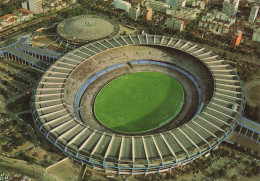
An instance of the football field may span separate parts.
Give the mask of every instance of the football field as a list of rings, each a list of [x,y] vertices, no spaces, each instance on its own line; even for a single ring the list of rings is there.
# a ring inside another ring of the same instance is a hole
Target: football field
[[[108,83],[98,94],[94,103],[94,112],[97,119],[105,126],[118,132],[131,133],[136,133],[145,132],[159,127],[173,119],[179,112],[183,106],[184,98],[184,92],[180,83],[170,76],[156,72],[137,72],[122,76]]]

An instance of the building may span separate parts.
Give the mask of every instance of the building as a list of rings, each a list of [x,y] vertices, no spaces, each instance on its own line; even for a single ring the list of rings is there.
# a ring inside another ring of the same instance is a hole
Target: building
[[[234,33],[235,34],[231,36],[230,47],[235,48],[236,48],[236,45],[237,47],[240,43],[242,36],[242,31],[238,30]]]
[[[196,13],[196,15],[201,13],[201,9],[199,8],[183,7],[179,9],[181,10],[179,11],[183,11],[191,13]]]
[[[173,22],[173,18],[167,18],[166,20],[166,24],[165,24],[167,29],[173,29],[174,23]]]
[[[173,9],[180,9],[181,7],[185,7],[186,1],[188,0],[161,0],[161,1],[167,3],[165,4],[171,5],[169,6]]]
[[[153,13],[153,9],[152,8],[148,8],[144,10],[143,15],[143,19],[147,20],[148,21],[152,21]]]
[[[187,0],[175,0],[175,2],[173,6],[171,7],[175,9],[180,9],[181,7],[185,7],[186,1]]]
[[[156,0],[162,2],[163,2],[169,5],[170,5],[171,8],[177,9],[185,6],[186,0]]]
[[[130,8],[129,9],[129,14],[128,14],[131,19],[137,20],[137,19],[140,15],[140,5],[136,5],[138,6],[134,6]]]
[[[174,5],[176,0],[165,0],[165,3],[171,6],[172,8]]]
[[[32,18],[34,13],[31,11],[23,8],[19,8],[21,9],[14,10],[14,14],[18,16],[18,18],[21,22],[23,21],[27,21]]]
[[[192,2],[192,7],[199,7],[201,9],[205,9],[205,5],[206,3],[202,1],[196,1],[198,0]]]
[[[38,14],[43,13],[43,4],[41,0],[27,0],[21,3],[22,4],[22,8],[32,11],[34,14]]]
[[[154,12],[155,11],[156,11],[164,13],[169,9],[170,9],[170,5],[166,4],[167,3],[152,0],[148,0],[146,4],[147,8],[152,8]]]
[[[183,21],[176,18],[167,18],[166,23],[166,28],[175,30],[182,31],[184,27],[184,23]]]
[[[27,9],[28,11],[29,7],[28,1],[23,1],[25,2],[21,2],[21,4],[22,8]]]
[[[212,31],[213,33],[220,34],[224,34],[229,32],[230,27],[234,22],[235,24],[236,18],[233,16],[229,16],[216,10],[215,10],[208,12],[204,17],[203,15],[201,19],[199,22],[199,28],[202,29],[209,31]]]
[[[253,41],[260,42],[260,28],[256,28],[258,29],[254,29],[252,40]]]
[[[196,19],[197,15],[196,16],[196,12],[187,10],[185,9],[178,10],[168,9],[166,12],[166,14],[171,16],[175,18],[180,18],[189,20],[193,20]]]
[[[257,17],[255,20],[257,26],[260,27],[260,17]]]
[[[30,11],[32,11],[36,14],[44,13],[43,12],[42,1],[40,0],[29,0],[29,5]]]
[[[16,10],[15,11],[14,9],[13,14],[7,14],[3,16],[0,17],[0,23],[2,28],[3,28],[10,25],[15,25],[21,22],[26,21],[27,21],[32,18],[34,13],[32,11],[22,8]]]
[[[7,14],[5,15],[0,17],[0,22],[2,26],[2,28],[6,27],[7,26],[14,25],[20,22],[19,21],[19,20],[17,15],[13,14]]]
[[[239,4],[239,1],[241,0],[224,0],[223,4],[222,13],[232,16],[235,16],[237,12]]]
[[[250,12],[250,14],[248,20],[249,22],[253,23],[255,20],[257,16],[259,10],[259,6],[253,6]]]
[[[124,11],[129,12],[130,7],[131,9],[131,4],[128,2],[121,0],[114,0],[113,2],[113,6],[115,9],[119,9],[124,10]]]
[[[207,4],[211,1],[209,0],[201,0]]]

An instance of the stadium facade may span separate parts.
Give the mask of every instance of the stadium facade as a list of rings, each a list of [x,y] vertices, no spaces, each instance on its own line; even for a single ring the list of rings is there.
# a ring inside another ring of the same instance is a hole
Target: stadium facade
[[[39,81],[32,98],[32,112],[35,124],[43,135],[57,148],[70,157],[82,163],[89,165],[96,169],[111,173],[128,174],[146,174],[164,171],[190,162],[194,160],[213,149],[229,136],[236,126],[244,110],[244,93],[241,81],[236,73],[229,64],[215,53],[195,43],[179,39],[155,35],[128,35],[94,42],[74,50],[70,52],[55,62],[45,73]],[[100,86],[99,82],[104,82],[131,71],[159,70],[172,75],[177,74],[181,78],[186,96],[191,92],[190,88],[185,89],[185,82],[195,88],[194,92],[185,104],[187,108],[181,111],[183,115],[178,117],[180,123],[171,122],[166,126],[150,132],[134,135],[120,134],[99,125],[85,104],[89,99],[89,109],[92,101],[91,91]],[[174,56],[180,57],[174,60]]]

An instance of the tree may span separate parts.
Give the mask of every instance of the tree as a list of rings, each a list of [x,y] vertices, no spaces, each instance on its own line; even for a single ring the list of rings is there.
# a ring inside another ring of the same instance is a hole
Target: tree
[[[12,122],[11,121],[7,121],[1,125],[2,130],[3,129],[7,129],[11,127],[10,126],[12,125]]]
[[[166,180],[171,179],[171,174],[168,172],[166,172],[166,179],[168,179]]]
[[[26,131],[26,126],[24,125],[21,126],[21,131]]]
[[[220,177],[219,176],[218,172],[213,172],[211,175],[212,177],[216,179],[216,178]]]
[[[226,169],[222,168],[219,172],[219,175],[222,176],[226,176],[227,172]]]
[[[25,137],[27,140],[31,140],[32,138],[32,136],[30,134],[26,134]]]
[[[252,171],[250,171],[247,173],[247,177],[251,177],[253,175]]]
[[[8,152],[12,152],[13,151],[13,147],[8,145],[4,145],[3,148],[4,151]]]
[[[238,162],[241,162],[242,161],[242,157],[240,155],[237,159]]]
[[[13,130],[13,133],[12,131],[10,137],[15,138],[17,135],[17,131],[15,130]]]
[[[9,138],[7,136],[3,136],[1,137],[0,138],[0,144],[2,144],[8,141]]]
[[[147,181],[152,181],[152,176],[150,175],[147,176]]]
[[[247,166],[245,169],[245,170],[247,173],[247,177],[251,177],[253,175],[252,168],[251,166]]]
[[[260,174],[260,166],[255,166],[255,168],[254,166],[252,170],[255,175]]]
[[[237,181],[238,178],[237,175],[233,175],[231,178],[232,181]]]
[[[172,176],[173,180],[176,180],[177,178],[177,174],[175,172]]]
[[[23,145],[24,143],[24,139],[21,137],[17,137],[14,141],[12,145],[16,147],[19,146]]]
[[[231,158],[235,158],[236,156],[236,154],[233,150],[231,153]]]
[[[36,159],[32,157],[27,156],[26,155],[24,159],[30,164],[35,164],[36,163]]]

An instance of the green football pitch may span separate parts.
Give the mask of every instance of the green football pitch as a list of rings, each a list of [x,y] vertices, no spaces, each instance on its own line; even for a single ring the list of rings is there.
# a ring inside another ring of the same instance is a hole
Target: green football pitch
[[[94,112],[97,119],[105,126],[115,131],[127,133],[136,133],[145,132],[160,127],[174,118],[182,108],[184,100],[184,92],[182,87],[178,81],[167,75],[156,72],[137,72],[122,76],[108,83],[98,94],[94,103]]]

